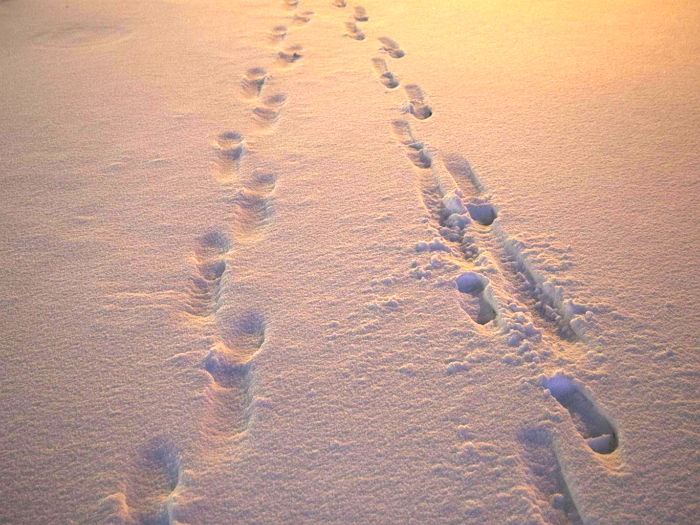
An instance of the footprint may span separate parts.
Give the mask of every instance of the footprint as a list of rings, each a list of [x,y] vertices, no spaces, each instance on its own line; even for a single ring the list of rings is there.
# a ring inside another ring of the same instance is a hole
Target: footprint
[[[214,144],[217,154],[218,173],[220,182],[226,182],[230,179],[232,172],[237,171],[245,152],[245,140],[239,133],[231,131],[222,133],[217,136]]]
[[[253,109],[253,114],[259,127],[265,129],[271,127],[279,118],[282,108],[286,102],[286,96],[282,94],[270,96],[263,98],[261,105]]]
[[[272,108],[276,108],[278,109],[285,105],[287,101],[286,95],[282,94],[277,94],[268,96],[263,99],[263,104],[267,107]]]
[[[286,47],[278,53],[278,64],[285,66],[291,65],[299,60],[303,57],[302,50],[303,52],[303,46],[296,44],[298,45],[291,45]]]
[[[310,11],[303,11],[295,14],[292,20],[292,23],[297,26],[304,25],[310,22],[311,18],[314,13]]]
[[[547,523],[566,523],[579,524],[583,523],[565,479],[558,459],[554,451],[552,440],[552,431],[543,426],[522,430],[518,436],[519,441],[523,447],[523,458],[528,466],[530,477],[535,488],[540,495],[539,499],[544,501],[546,506],[540,509]]]
[[[272,42],[276,43],[280,42],[286,38],[287,34],[287,27],[283,25],[277,25],[271,30],[270,39]]]
[[[277,176],[276,174],[257,168],[252,171],[250,180],[246,185],[250,190],[258,192],[262,194],[270,194],[274,189],[276,184]]]
[[[406,154],[415,166],[423,169],[430,168],[432,164],[432,160],[423,143],[415,139],[410,126],[407,122],[398,120],[392,123],[394,133],[397,138],[406,148]]]
[[[471,272],[467,272],[460,275],[455,281],[457,286],[458,291],[465,295],[466,299],[462,300],[462,307],[476,323],[484,325],[495,319],[497,315],[494,305],[495,301],[487,287],[489,283],[487,279],[479,274]]]
[[[543,385],[560,404],[568,410],[576,428],[592,450],[599,454],[610,454],[618,448],[617,432],[609,420],[600,411],[586,394],[584,390],[579,383],[564,374],[559,373],[543,381]]]
[[[475,260],[480,252],[475,239],[469,231],[468,227],[471,221],[467,216],[467,211],[462,202],[462,192],[458,190],[452,190],[445,193],[431,171],[425,170],[420,180],[421,196],[426,209],[438,232],[443,239],[453,244],[465,260]],[[439,248],[449,252],[451,248]],[[492,302],[494,309],[496,303],[494,298]],[[491,299],[490,289],[487,297]]]
[[[231,322],[224,330],[222,341],[210,350],[203,363],[203,368],[209,372],[218,385],[229,388],[236,386],[241,386],[241,380],[247,376],[253,358],[264,344],[265,338],[266,324],[262,315],[254,312],[248,312]]]
[[[280,112],[278,110],[264,106],[259,106],[253,109],[253,114],[256,121],[259,126],[263,128],[269,127],[277,121],[279,117]]]
[[[429,104],[427,103],[425,95],[421,88],[416,85],[412,84],[410,85],[406,85],[405,88],[409,101],[409,112],[415,116],[418,120],[424,120],[432,116],[432,110]]]
[[[448,154],[444,156],[444,165],[457,181],[463,182],[473,187],[480,194],[486,193],[486,188],[472,168],[471,165],[467,159],[460,155],[454,154]]]
[[[125,499],[129,514],[136,523],[149,524],[169,523],[168,500],[178,484],[180,475],[180,463],[174,448],[165,438],[157,438],[152,440],[143,447],[135,461],[125,491]]]
[[[291,10],[296,8],[298,6],[299,0],[284,0],[283,6],[286,8]]]
[[[221,156],[229,159],[238,160],[242,157],[244,149],[244,138],[236,132],[224,132],[219,135],[216,142]]]
[[[266,325],[263,316],[255,312],[247,312],[223,326],[221,339],[209,350],[201,365],[213,380],[207,389],[208,410],[205,414],[205,430],[210,438],[227,440],[246,430],[248,420],[247,408],[250,404],[249,390],[251,381],[250,373],[254,356],[259,352],[265,340]]]
[[[472,199],[466,206],[470,216],[473,220],[482,225],[487,226],[491,225],[498,216],[497,212],[494,206],[483,199]]]
[[[398,79],[389,71],[385,60],[381,58],[373,58],[372,61],[375,71],[378,73],[380,82],[387,88],[392,89],[398,87],[399,83]]]
[[[247,70],[241,81],[241,87],[245,96],[249,98],[254,98],[259,96],[265,83],[268,80],[269,76],[267,72],[264,68],[256,67]]]
[[[273,198],[268,194],[260,192],[244,187],[239,190],[231,200],[233,207],[233,229],[235,240],[244,241],[253,240],[259,238],[273,213]]]
[[[358,6],[354,8],[354,19],[357,21],[366,21],[368,20],[368,16],[364,7]]]
[[[347,3],[346,0],[334,0],[333,2],[333,6],[337,7],[342,8],[346,7]]]
[[[216,230],[211,230],[197,239],[197,245],[195,249],[195,257],[198,262],[206,262],[220,257],[230,249],[230,242],[226,235]]]
[[[382,44],[381,50],[387,53],[393,58],[400,58],[405,56],[405,52],[399,47],[398,43],[393,40],[389,38],[384,37],[380,37],[379,40]]]
[[[420,194],[424,205],[435,227],[443,227],[444,219],[447,215],[443,201],[443,194],[439,186],[436,182],[431,172],[424,171],[419,179],[420,185]],[[449,251],[448,247],[444,247],[444,251]]]
[[[217,310],[221,281],[226,270],[226,262],[225,258],[230,246],[228,239],[222,234],[216,231],[211,231],[199,238],[194,253],[194,271],[190,281],[188,292],[187,311],[191,314],[200,317],[206,317]]]
[[[403,144],[410,144],[416,141],[409,123],[402,120],[396,120],[392,122],[392,129],[397,139]],[[375,59],[383,61],[382,59]]]
[[[365,40],[365,35],[355,22],[345,22],[346,30],[345,35],[353,39],[358,40]]]

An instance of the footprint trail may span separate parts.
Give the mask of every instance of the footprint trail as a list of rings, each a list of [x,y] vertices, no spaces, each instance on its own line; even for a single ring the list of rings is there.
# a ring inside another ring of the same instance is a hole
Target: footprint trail
[[[304,25],[310,22],[313,14],[315,14],[311,11],[301,11],[303,12],[298,12],[294,14],[292,21],[293,24],[299,26]]]
[[[281,111],[287,100],[286,95],[282,94],[277,94],[263,98],[260,104],[253,109],[253,114],[259,129],[266,130],[270,128],[277,122],[280,117]]]

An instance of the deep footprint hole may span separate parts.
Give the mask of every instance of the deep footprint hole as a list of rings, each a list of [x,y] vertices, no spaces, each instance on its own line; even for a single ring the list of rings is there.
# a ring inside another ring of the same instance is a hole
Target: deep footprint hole
[[[256,312],[248,312],[236,318],[228,325],[226,332],[225,343],[232,348],[239,348],[258,349],[265,343],[266,323],[264,316]]]
[[[202,264],[198,266],[198,270],[204,279],[211,282],[220,279],[225,271],[226,267],[226,264],[224,260],[219,260],[209,263]]]
[[[460,275],[455,281],[458,289],[461,293],[465,293],[474,296],[480,295],[484,290],[487,282],[485,278],[477,273],[468,272]]]
[[[491,305],[485,298],[481,297],[479,307],[479,312],[475,320],[476,320],[477,324],[484,325],[494,320],[497,315],[495,309]]]
[[[162,437],[152,438],[141,450],[140,465],[142,471],[148,471],[153,478],[160,478],[160,484],[165,487],[170,491],[174,490],[178,486],[181,467],[179,458],[174,447],[169,441]]]
[[[232,132],[225,132],[217,136],[217,145],[219,149],[219,154],[221,157],[230,161],[238,161],[243,156],[244,150],[244,140],[243,136],[236,132],[230,131]]]
[[[585,439],[590,448],[596,453],[605,455],[614,452],[618,447],[618,439],[616,431],[608,419],[602,414],[577,383],[569,377],[562,374],[557,374],[543,382],[543,385],[562,406],[568,410],[576,427]]]
[[[203,255],[207,253],[216,253],[220,254],[229,250],[230,244],[228,237],[219,231],[215,230],[212,230],[205,233],[198,238],[199,246],[199,250],[198,248],[199,255]]]
[[[498,216],[495,208],[493,205],[486,203],[467,203],[467,209],[471,218],[481,225],[488,226],[492,224]]]
[[[277,176],[275,173],[258,168],[256,168],[252,173],[251,177],[253,185],[260,187],[269,191],[273,189],[275,185],[277,180]]]

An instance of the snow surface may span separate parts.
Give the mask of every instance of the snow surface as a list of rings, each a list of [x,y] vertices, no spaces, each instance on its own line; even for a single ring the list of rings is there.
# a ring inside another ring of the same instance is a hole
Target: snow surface
[[[687,1],[373,0],[170,0],[166,1],[0,0],[0,247],[4,267],[0,285],[0,475],[0,523],[695,523],[700,509],[698,419],[698,190],[700,102],[700,3]]]

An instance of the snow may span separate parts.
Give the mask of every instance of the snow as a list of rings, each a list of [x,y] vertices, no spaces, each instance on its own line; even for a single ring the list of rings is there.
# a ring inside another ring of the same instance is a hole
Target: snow
[[[0,427],[0,523],[691,523],[698,511],[698,214],[698,5],[686,2],[405,1],[277,0],[156,0],[148,2],[7,0],[0,2],[0,211],[3,276],[0,280]]]

